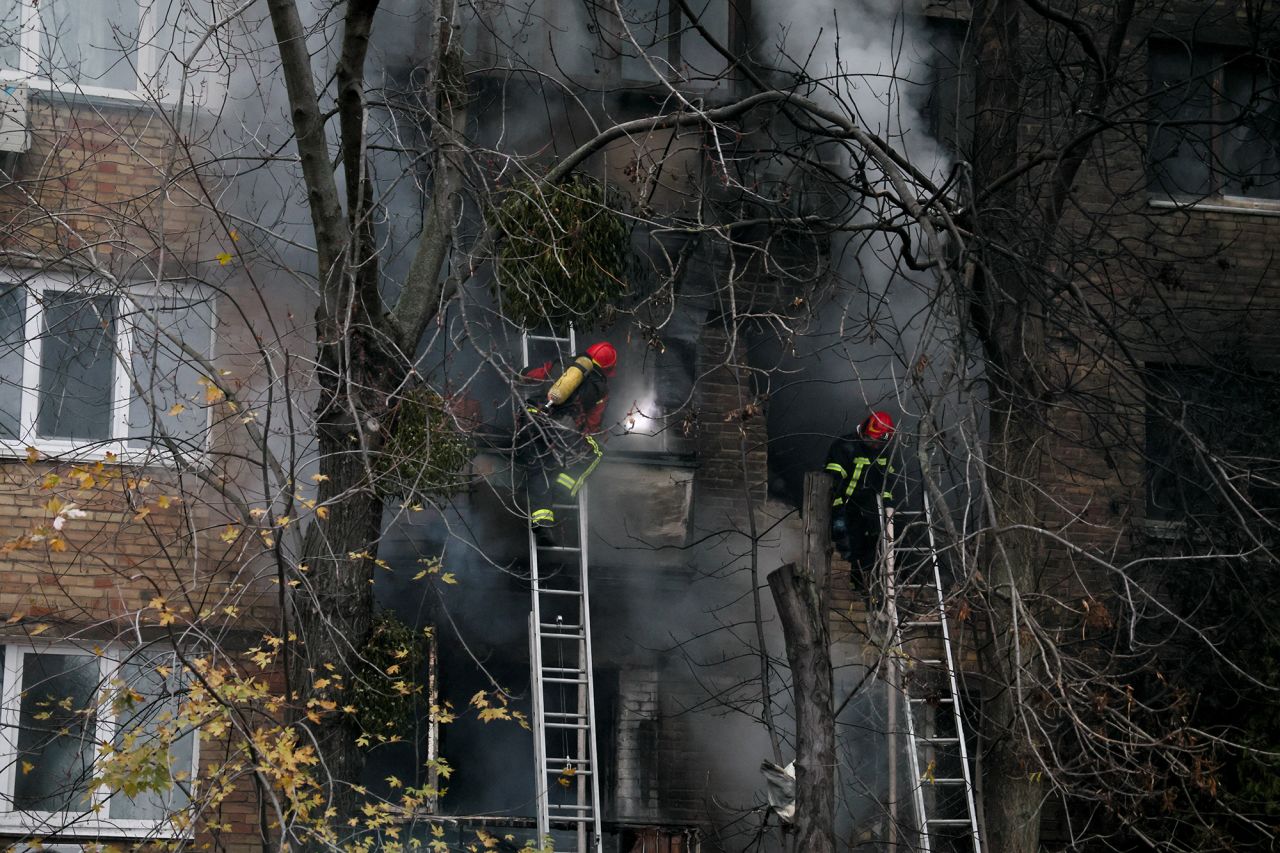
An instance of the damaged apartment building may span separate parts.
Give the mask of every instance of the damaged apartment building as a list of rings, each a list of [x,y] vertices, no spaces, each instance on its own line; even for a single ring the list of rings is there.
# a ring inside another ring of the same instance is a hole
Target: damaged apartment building
[[[996,160],[990,115],[1007,110],[1013,138],[1008,245],[1047,246],[1041,265],[1059,282],[1039,345],[1044,429],[1023,475],[1036,484],[1030,517],[1052,543],[1036,553],[1036,592],[1065,603],[1051,630],[1094,640],[1121,611],[1110,568],[1153,556],[1177,561],[1201,544],[1195,515],[1253,440],[1273,401],[1248,395],[1234,431],[1220,429],[1223,388],[1270,388],[1274,374],[1275,275],[1271,255],[1280,224],[1276,47],[1231,3],[1134,8],[1117,39],[1130,96],[1107,127],[1076,128],[1084,108],[1044,116],[1027,104],[1082,97],[1072,81],[1078,30],[1024,9],[1025,91],[995,85],[1001,69],[975,39],[974,9],[962,2],[787,4],[759,0],[645,0],[634,4],[477,0],[461,5],[468,176],[487,189],[517,187],[610,125],[626,128],[580,168],[616,193],[635,258],[625,300],[567,329],[520,329],[482,256],[407,361],[467,438],[463,475],[441,494],[384,496],[384,530],[367,554],[380,613],[433,638],[416,680],[412,719],[388,741],[363,745],[360,791],[394,803],[404,789],[428,789],[421,811],[397,811],[377,843],[526,844],[547,830],[556,848],[587,851],[747,850],[777,844],[787,796],[771,793],[762,762],[785,767],[796,754],[786,652],[766,577],[785,563],[804,563],[806,474],[822,471],[829,445],[876,408],[900,423],[894,485],[915,567],[941,565],[943,644],[906,647],[882,612],[887,594],[850,585],[850,566],[833,560],[823,597],[833,640],[838,849],[998,851],[986,837],[987,762],[1002,759],[985,707],[1002,700],[991,666],[994,629],[975,620],[989,521],[965,502],[987,484],[985,385],[1001,325],[972,307],[936,322],[952,294],[893,241],[919,239],[918,222],[884,229],[891,237],[850,237],[877,207],[846,196],[869,162],[842,156],[844,137],[813,138],[786,107],[752,118],[644,127],[663,111],[703,117],[764,87],[858,114],[958,200],[944,210],[966,239],[1000,241],[966,218]],[[274,649],[300,641],[279,628],[310,566],[283,567],[327,513],[310,420],[326,365],[317,364],[311,322],[321,290],[266,13],[252,4],[13,0],[0,3],[0,839],[80,850],[87,844],[168,841],[246,851],[272,845],[282,823],[272,813],[264,772],[237,745],[244,718],[206,731],[190,723],[162,751],[168,774],[130,795],[111,780],[141,736],[169,728],[200,692],[181,672],[214,673],[278,712],[254,690],[285,690]],[[382,250],[374,290],[390,301],[410,274],[410,251],[429,213],[427,159],[406,154],[439,140],[421,108],[438,22],[417,3],[385,1],[370,35],[368,189],[378,189],[377,220],[360,224]],[[529,531],[520,459],[513,448],[529,392],[519,372],[544,359],[564,365],[587,345],[607,340],[617,353],[600,440],[603,458],[554,553]],[[1080,804],[1114,802],[1080,784],[1072,765],[1038,820],[1046,848],[1068,847],[1099,818]],[[1062,135],[1096,145],[1059,199],[1037,170]],[[932,464],[961,544],[933,563],[945,524],[914,522]],[[589,574],[590,631],[569,617],[530,622],[538,588],[586,603],[576,573]],[[320,68],[347,3],[307,19]],[[968,264],[954,239],[937,252],[976,293],[991,268]],[[1272,508],[1266,464],[1250,462],[1243,489],[1265,517]],[[472,237],[491,210],[463,203],[451,228]],[[925,660],[947,655],[950,685],[922,687]],[[1016,229],[1059,216],[1053,241]],[[893,80],[887,87],[828,84],[850,75]]]

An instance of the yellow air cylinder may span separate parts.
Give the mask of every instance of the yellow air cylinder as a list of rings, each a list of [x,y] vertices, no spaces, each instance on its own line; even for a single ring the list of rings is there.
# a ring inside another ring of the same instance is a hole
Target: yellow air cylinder
[[[548,399],[551,405],[561,405],[577,390],[587,375],[594,367],[594,363],[590,357],[584,355],[577,358],[573,362],[556,381],[548,392]]]

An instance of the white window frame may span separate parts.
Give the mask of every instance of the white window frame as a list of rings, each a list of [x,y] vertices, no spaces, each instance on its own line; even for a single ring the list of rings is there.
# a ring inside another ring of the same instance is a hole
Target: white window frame
[[[135,396],[130,375],[134,351],[134,334],[128,311],[118,313],[113,355],[109,437],[104,439],[79,440],[40,437],[38,433],[39,387],[44,329],[43,293],[49,291],[72,292],[106,296],[119,303],[138,298],[174,296],[177,288],[162,288],[150,283],[128,285],[119,289],[87,287],[67,274],[41,273],[28,277],[0,275],[0,288],[14,284],[22,289],[24,302],[23,370],[18,435],[16,439],[0,436],[0,456],[21,458],[34,446],[43,456],[86,461],[99,461],[111,458],[124,463],[155,463],[173,459],[166,449],[129,437],[129,409]],[[218,319],[216,305],[208,294],[200,292],[195,297],[211,304],[209,339],[204,350],[211,360]],[[205,443],[206,447],[212,409],[205,409]],[[153,418],[163,414],[153,411]]]
[[[79,82],[60,83],[39,75],[38,57],[44,35],[35,2],[31,0],[16,0],[19,7],[21,32],[18,69],[0,68],[0,81],[22,80],[33,89],[63,94],[136,101],[151,101],[155,97],[147,88],[147,82],[155,78],[160,69],[161,53],[155,44],[158,33],[157,17],[151,0],[137,0],[139,11],[139,42],[136,61],[138,77],[134,88],[126,89],[83,84]],[[170,95],[161,100],[173,100]]]
[[[113,742],[117,731],[117,720],[110,701],[100,702],[102,691],[108,689],[130,656],[130,650],[116,644],[103,650],[87,649],[74,644],[53,642],[48,644],[17,643],[4,645],[3,691],[0,704],[0,832],[38,833],[45,836],[143,839],[160,838],[172,839],[190,837],[190,827],[182,828],[169,819],[111,819],[110,814],[110,789],[100,785],[91,790],[92,807],[84,812],[56,812],[14,811],[13,800],[19,761],[17,742],[21,713],[23,665],[28,654],[61,654],[97,658],[99,673],[93,740],[97,761],[97,746]],[[200,762],[200,740],[198,731],[193,733],[192,764],[189,777],[194,785]],[[187,813],[185,808],[174,813]]]

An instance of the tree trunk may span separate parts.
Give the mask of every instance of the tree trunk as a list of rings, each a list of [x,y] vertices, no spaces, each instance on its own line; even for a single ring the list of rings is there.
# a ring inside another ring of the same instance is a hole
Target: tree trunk
[[[1034,727],[1025,723],[1035,715],[1033,694],[1044,675],[1036,644],[1029,639],[1028,619],[1035,617],[1037,594],[1047,555],[1042,537],[1022,529],[995,533],[988,551],[994,559],[987,570],[988,623],[993,634],[983,653],[983,666],[988,678],[983,704],[982,737],[987,750],[984,756],[984,813],[989,851],[1032,853],[1039,849],[1040,812],[1044,791]],[[1036,523],[1039,452],[1045,430],[1041,407],[997,397],[992,407],[988,485],[1000,526]]]
[[[309,699],[333,698],[332,690],[316,691],[313,680],[332,666],[348,685],[365,676],[359,657],[371,630],[373,610],[373,567],[382,525],[383,500],[371,480],[369,466],[377,464],[388,424],[387,400],[400,383],[404,371],[370,342],[371,333],[354,330],[347,335],[345,348],[321,347],[321,393],[316,422],[320,472],[319,502],[329,510],[326,519],[315,518],[305,534],[299,571],[290,609],[295,640],[288,666],[294,722],[307,728],[317,743],[323,765],[317,772],[326,789],[328,804],[339,817],[323,823],[339,829],[350,815],[358,814],[360,801],[352,786],[360,784],[365,755],[356,742],[361,731],[359,721],[337,710],[309,717]],[[307,846],[315,849],[326,846],[319,837]]]
[[[805,477],[805,568],[799,572],[791,562],[772,572],[767,579],[780,617],[792,679],[792,689],[796,718],[796,810],[794,824],[796,853],[832,853],[835,848],[835,729],[833,699],[833,681],[824,580],[828,573],[830,554],[828,526],[830,482],[826,475],[811,473]]]
[[[984,567],[991,634],[982,662],[988,685],[983,703],[982,736],[987,750],[983,759],[983,806],[987,848],[994,853],[1035,853],[1039,845],[1042,786],[1037,771],[1036,746],[1021,723],[1036,668],[1033,645],[1026,643],[1020,619],[1026,593],[1033,593],[1045,557],[1041,540],[1026,531],[997,532],[1011,525],[1035,522],[1037,515],[1038,448],[1045,429],[1041,405],[1035,396],[1043,350],[1039,289],[1034,270],[1018,266],[1000,252],[987,252],[974,286],[974,321],[986,353],[991,392],[987,478],[990,515],[989,564]],[[978,194],[1018,167],[1020,122],[1024,116],[1021,59],[1022,0],[976,0],[972,19],[977,53],[975,185]],[[1024,246],[1034,214],[1033,199],[1021,196],[1016,182],[1009,182],[981,199],[975,223],[983,236],[1003,246]]]

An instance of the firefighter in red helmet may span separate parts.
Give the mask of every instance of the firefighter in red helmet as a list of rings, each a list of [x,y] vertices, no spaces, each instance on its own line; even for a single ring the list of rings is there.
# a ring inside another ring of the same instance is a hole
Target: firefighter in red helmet
[[[595,436],[601,432],[608,399],[608,380],[616,370],[617,354],[613,344],[598,341],[579,354],[558,376],[551,361],[523,370],[523,377],[543,384],[539,391],[528,398],[517,438],[520,456],[528,470],[529,522],[536,529],[551,527],[557,522],[553,504],[560,500],[572,502],[602,458],[602,450]]]
[[[885,411],[874,411],[860,424],[855,432],[838,438],[829,449],[825,470],[835,476],[836,483],[833,494],[831,531],[833,543],[840,554],[851,563],[854,588],[867,589],[882,535],[881,505],[887,515],[892,513],[893,495],[887,480],[894,470],[890,462],[890,440],[894,433],[893,418]]]

